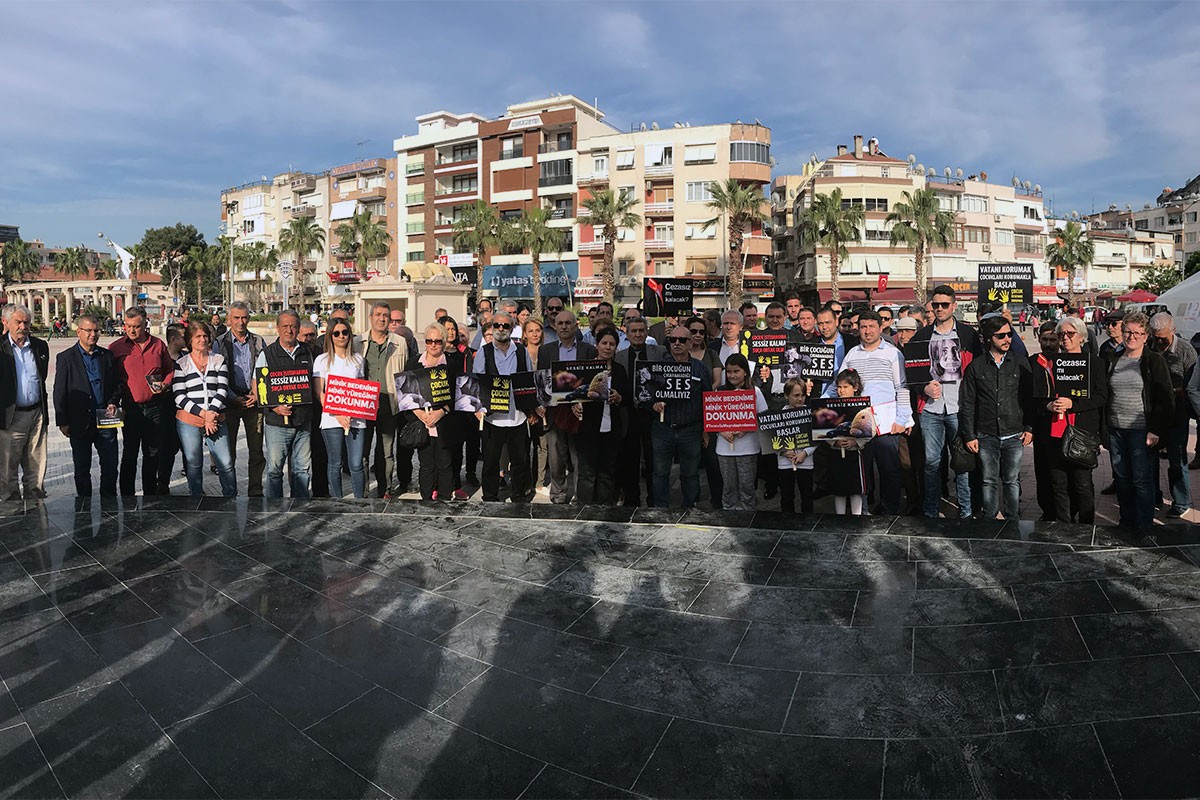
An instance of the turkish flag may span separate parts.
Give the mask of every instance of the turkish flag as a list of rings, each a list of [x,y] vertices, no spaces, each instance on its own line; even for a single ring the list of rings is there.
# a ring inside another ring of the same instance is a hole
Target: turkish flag
[[[888,274],[880,274],[878,280],[877,291],[883,292],[887,289],[888,281]]]

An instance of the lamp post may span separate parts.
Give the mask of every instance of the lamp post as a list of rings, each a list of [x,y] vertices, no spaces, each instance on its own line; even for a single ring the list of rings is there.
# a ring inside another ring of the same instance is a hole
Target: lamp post
[[[219,226],[222,235],[221,238],[226,241],[229,254],[228,279],[228,287],[226,301],[226,310],[231,305],[234,299],[235,282],[234,275],[234,243],[236,240],[236,226],[232,226],[226,222],[222,222]]]

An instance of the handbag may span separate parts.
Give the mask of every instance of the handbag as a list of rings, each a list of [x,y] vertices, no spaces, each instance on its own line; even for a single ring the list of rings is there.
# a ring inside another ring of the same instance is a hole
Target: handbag
[[[424,447],[429,443],[430,437],[428,430],[425,424],[414,417],[405,423],[397,438],[397,443],[401,448],[416,450]]]
[[[950,466],[956,474],[965,474],[975,469],[977,465],[977,455],[967,449],[966,445],[961,436],[955,436],[950,443]]]
[[[1100,442],[1099,437],[1074,425],[1067,425],[1062,437],[1061,452],[1063,459],[1073,465],[1081,468],[1092,469],[1097,467]]]

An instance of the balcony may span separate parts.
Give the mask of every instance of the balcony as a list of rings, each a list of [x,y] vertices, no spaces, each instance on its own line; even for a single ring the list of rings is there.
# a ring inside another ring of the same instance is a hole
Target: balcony
[[[654,239],[645,241],[645,250],[648,252],[673,252],[674,248],[674,244],[673,240],[657,239]]]
[[[574,147],[572,140],[563,143],[555,142],[547,142],[538,146],[538,153],[541,154],[571,151]]]
[[[584,219],[589,218],[591,214],[591,210],[585,206],[581,205],[576,211],[575,216],[579,219]]]
[[[405,172],[407,176],[419,175],[424,173],[425,169],[423,160],[420,162],[406,163]]]
[[[603,172],[599,172],[586,175],[580,175],[577,180],[578,186],[594,186],[607,185],[609,182],[609,176],[607,171]]]
[[[669,216],[674,214],[674,205],[673,201],[657,203],[647,203],[645,206],[645,216],[649,217],[660,216]]]
[[[291,209],[291,216],[293,219],[308,218],[314,218],[316,215],[316,207],[305,205],[300,206],[296,206]]]
[[[301,192],[305,192],[314,190],[316,185],[316,176],[312,175],[303,175],[292,178],[290,184],[292,191]]]
[[[520,158],[524,157],[523,146],[509,150],[503,150],[499,153],[498,160],[506,160]]]
[[[671,177],[673,174],[673,164],[660,164],[658,165],[649,165],[645,167],[644,173],[647,178],[654,178]]]
[[[387,191],[385,186],[378,186],[376,187],[371,187],[360,190],[358,199],[362,201],[379,200],[385,200],[387,196]]]
[[[592,254],[603,253],[605,246],[605,242],[601,241],[594,241],[590,242],[580,242],[577,246],[576,251],[581,254]]]
[[[472,186],[463,186],[439,187],[436,191],[436,196],[439,197],[458,194],[474,194],[478,192],[477,184]]]
[[[437,160],[437,166],[441,166],[470,163],[478,161],[478,150],[465,154],[446,156],[439,156]]]
[[[420,235],[425,233],[425,226],[424,222],[420,222],[416,223],[406,223],[406,235]]]
[[[406,195],[406,206],[416,206],[423,205],[425,201],[425,192],[419,192],[417,193],[410,193]]]
[[[550,218],[552,220],[562,220],[574,217],[574,209],[569,207],[567,208],[556,208],[551,211]]]
[[[544,176],[539,178],[539,188],[548,187],[574,185],[574,180],[571,174],[566,175]]]

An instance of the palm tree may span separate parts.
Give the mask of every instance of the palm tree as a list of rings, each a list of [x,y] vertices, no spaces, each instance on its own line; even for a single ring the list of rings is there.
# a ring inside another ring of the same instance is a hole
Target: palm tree
[[[370,211],[364,210],[355,214],[348,223],[344,223],[338,226],[335,232],[339,238],[339,248],[343,255],[351,255],[358,263],[361,273],[365,274],[367,265],[370,261],[384,256],[388,253],[391,237],[387,230],[385,220],[372,221]]]
[[[730,177],[724,183],[714,182],[709,184],[710,200],[705,204],[719,215],[705,222],[703,228],[707,229],[719,223],[722,216],[726,219],[729,249],[727,270],[729,308],[736,309],[741,305],[744,293],[744,261],[742,252],[747,225],[756,222],[763,223],[768,220],[763,208],[766,201],[761,189],[752,185],[745,185]]]
[[[552,213],[550,209],[536,207],[525,209],[520,217],[504,228],[502,235],[508,245],[530,253],[532,265],[532,279],[534,308],[540,314],[542,307],[540,260],[543,253],[553,252],[561,254],[566,238],[563,229],[548,226]]]
[[[501,228],[499,211],[493,206],[481,200],[464,208],[453,226],[454,236],[453,241],[456,248],[464,248],[476,254],[477,258],[474,288],[477,297],[482,283],[482,273],[487,249],[499,245]]]
[[[39,256],[28,243],[18,238],[3,245],[0,251],[0,293],[5,293],[8,283],[16,283],[39,274],[41,269]]]
[[[1054,240],[1047,245],[1045,253],[1048,265],[1057,270],[1061,268],[1067,273],[1068,289],[1068,303],[1071,308],[1076,307],[1075,277],[1077,268],[1090,264],[1093,260],[1095,252],[1094,244],[1087,239],[1085,231],[1077,222],[1068,221],[1065,227],[1056,228],[1052,235]]]
[[[315,253],[319,259],[324,256],[326,239],[325,232],[313,218],[297,218],[290,221],[282,230],[279,239],[279,247],[283,252],[295,255],[296,282],[297,294],[302,304],[305,262],[311,253]],[[284,297],[284,307],[288,305],[287,297]]]
[[[923,305],[927,298],[925,260],[932,247],[946,248],[954,238],[955,216],[950,212],[941,210],[935,192],[931,187],[903,193],[903,200],[895,204],[885,220],[893,224],[890,237],[892,247],[902,243],[914,249],[914,281],[917,302]]]
[[[89,269],[87,256],[82,247],[69,247],[57,254],[54,262],[56,270],[70,279],[74,279],[88,274]]]
[[[635,192],[628,194],[619,194],[611,189],[602,189],[581,204],[590,211],[590,220],[592,225],[599,225],[603,227],[604,247],[601,269],[604,300],[611,304],[615,295],[615,278],[613,269],[618,228],[633,228],[641,224],[641,216],[631,211],[639,202]]]
[[[846,243],[858,243],[862,236],[860,228],[865,218],[863,207],[856,203],[844,208],[841,188],[835,188],[829,195],[817,193],[808,207],[803,210],[797,224],[798,232],[803,243],[812,245],[815,249],[822,246],[829,250],[831,275],[830,279],[831,295],[834,300],[840,301],[840,289],[838,283],[840,261],[849,259]]]
[[[214,263],[214,257],[219,255],[219,248],[197,245],[189,248],[183,259],[182,271],[194,276],[196,281],[196,306],[200,308],[203,304],[202,280],[212,268]],[[186,304],[186,285],[184,291],[184,299]]]

